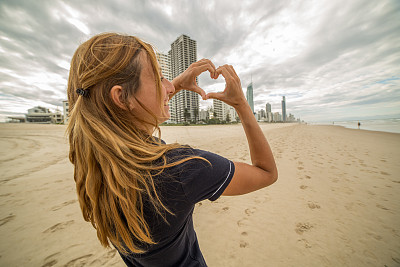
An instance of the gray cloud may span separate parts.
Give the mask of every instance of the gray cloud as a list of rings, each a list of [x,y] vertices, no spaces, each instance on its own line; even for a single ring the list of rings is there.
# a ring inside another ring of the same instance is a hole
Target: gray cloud
[[[377,2],[353,1],[326,1],[315,3],[304,1],[296,3],[289,1],[241,1],[234,4],[229,0],[211,2],[166,0],[162,1],[105,1],[45,1],[13,0],[0,3],[0,99],[0,116],[21,112],[22,107],[30,108],[29,103],[42,103],[54,109],[66,98],[66,83],[68,75],[68,65],[74,51],[80,43],[99,32],[114,31],[136,35],[156,46],[160,51],[167,52],[171,43],[181,34],[187,34],[198,43],[198,58],[204,57],[212,59],[216,65],[233,64],[240,76],[244,88],[253,80],[256,109],[265,108],[265,103],[270,102],[275,110],[279,111],[282,95],[286,96],[289,111],[307,120],[336,119],[333,117],[346,117],[350,109],[356,107],[373,115],[395,114],[394,108],[387,109],[400,101],[400,80],[393,79],[384,84],[375,82],[395,77],[400,78],[400,19],[400,1],[390,0]],[[210,89],[215,82],[204,75],[200,77],[200,85]],[[368,106],[375,106],[374,113],[382,106],[381,114],[372,113]]]

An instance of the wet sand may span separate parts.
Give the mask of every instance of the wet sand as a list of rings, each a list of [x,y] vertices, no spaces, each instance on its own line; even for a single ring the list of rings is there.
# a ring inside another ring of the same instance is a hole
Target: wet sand
[[[276,124],[261,124],[275,155],[279,172],[279,180],[269,187],[250,194],[236,197],[222,197],[213,203],[206,201],[197,204],[194,216],[195,226],[202,251],[209,266],[400,266],[400,134],[348,129],[338,126],[319,126]],[[125,266],[114,249],[104,249],[98,242],[95,231],[90,224],[83,220],[77,199],[73,177],[73,167],[68,160],[68,147],[65,135],[65,126],[24,124],[0,124],[0,235],[0,266]],[[250,162],[246,139],[240,125],[223,126],[162,127],[163,140],[184,143],[220,154],[234,161]]]

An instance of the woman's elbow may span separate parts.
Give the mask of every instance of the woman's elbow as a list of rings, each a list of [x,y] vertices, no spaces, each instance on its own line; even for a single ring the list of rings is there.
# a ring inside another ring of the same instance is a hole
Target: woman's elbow
[[[275,183],[278,179],[278,171],[276,168],[272,175],[272,180],[273,182],[271,183]]]
[[[278,178],[278,172],[277,168],[274,168],[270,173],[270,179],[271,183],[269,184],[272,184],[276,182]]]
[[[271,183],[269,184],[271,184],[275,183],[278,179],[278,170],[275,168],[274,170],[270,172],[270,177]]]
[[[263,186],[266,187],[270,185],[271,185],[277,181],[278,177],[278,171],[276,170],[274,170],[266,173],[266,177],[265,177]]]

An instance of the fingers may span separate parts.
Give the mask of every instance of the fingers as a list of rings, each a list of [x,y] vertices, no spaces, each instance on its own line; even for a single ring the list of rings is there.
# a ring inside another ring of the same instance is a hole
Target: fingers
[[[210,92],[212,93],[208,93],[206,96],[206,99],[215,99],[222,100],[224,96],[223,92]]]
[[[204,90],[198,86],[196,86],[189,91],[192,91],[197,93],[203,98],[201,99],[206,100],[206,94]]]
[[[199,76],[202,73],[208,70],[212,79],[217,79],[214,77],[219,77],[217,76],[216,76],[216,72],[214,67],[209,64],[205,64],[203,65],[197,66],[196,69],[194,69],[195,76]]]
[[[219,67],[218,67],[216,71],[218,74],[222,74],[222,75],[225,79],[227,82],[233,80],[234,80],[234,74],[231,69],[233,67],[229,65],[224,65]]]
[[[195,75],[197,76],[201,74],[203,72],[207,70],[210,72],[210,76],[213,80],[214,79],[218,78],[218,74],[216,74],[216,71],[215,66],[210,60],[206,59],[202,59],[192,64],[193,69],[194,67]]]

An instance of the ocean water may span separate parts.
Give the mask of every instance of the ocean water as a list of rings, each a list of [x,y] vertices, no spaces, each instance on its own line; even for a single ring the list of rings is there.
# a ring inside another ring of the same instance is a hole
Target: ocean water
[[[323,124],[338,125],[353,129],[358,129],[358,122],[361,122],[360,129],[366,130],[379,131],[395,133],[400,133],[400,118],[394,118],[392,119],[384,119],[366,120],[362,120],[356,121],[358,120],[346,121],[335,121],[331,123],[320,123]]]

